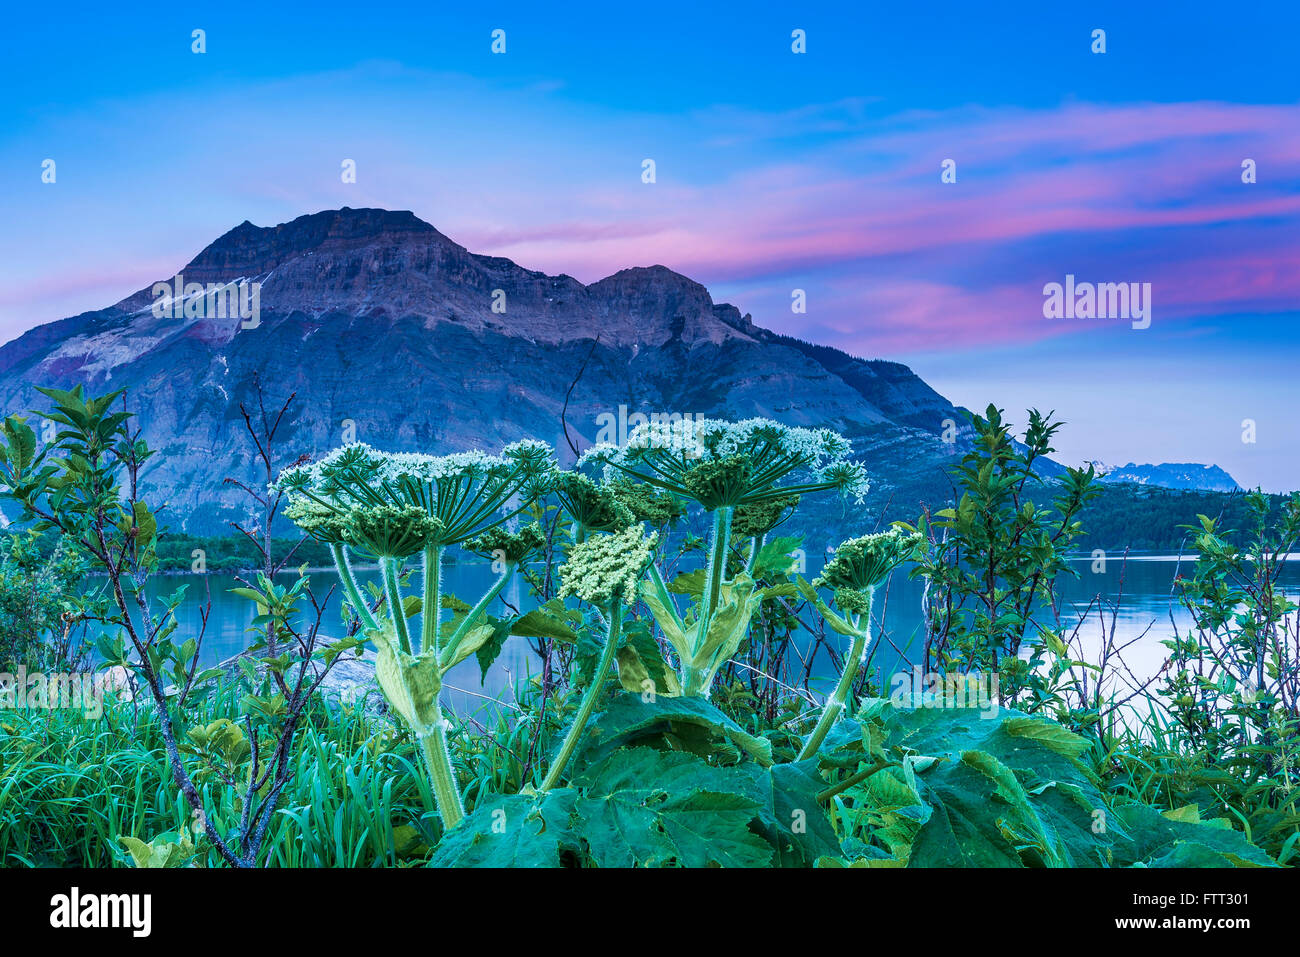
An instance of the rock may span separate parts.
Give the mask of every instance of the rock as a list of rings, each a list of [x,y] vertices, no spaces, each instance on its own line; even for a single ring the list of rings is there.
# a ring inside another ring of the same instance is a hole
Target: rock
[[[339,656],[329,670],[317,691],[327,703],[341,703],[360,708],[373,715],[387,713],[387,707],[375,678],[375,651],[365,648],[361,654],[351,651]],[[237,680],[241,673],[239,661],[247,653],[241,653],[216,665],[223,673],[223,681]],[[310,665],[316,677],[324,668],[324,662],[314,658]],[[328,643],[330,639],[320,638],[317,642]],[[259,675],[264,668],[259,664]]]
[[[1110,483],[1126,483],[1156,486],[1170,489],[1232,492],[1240,490],[1237,482],[1225,471],[1218,466],[1195,463],[1162,463],[1158,465],[1129,463],[1123,467],[1106,471],[1101,480]]]

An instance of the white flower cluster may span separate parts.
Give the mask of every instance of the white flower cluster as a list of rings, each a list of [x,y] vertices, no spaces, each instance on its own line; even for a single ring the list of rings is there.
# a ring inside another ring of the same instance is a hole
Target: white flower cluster
[[[385,457],[379,472],[380,480],[392,482],[411,480],[421,484],[435,483],[442,481],[508,474],[513,465],[506,459],[475,450],[438,456],[416,453],[396,453]]]
[[[534,440],[525,440],[508,445],[499,456],[476,450],[436,456],[420,453],[398,452],[381,452],[364,443],[353,443],[336,449],[315,463],[291,467],[282,472],[273,488],[290,491],[306,488],[319,489],[328,481],[350,467],[363,482],[379,484],[412,481],[422,484],[432,484],[444,481],[508,476],[520,465],[528,472],[542,472],[549,468],[552,451],[546,443]]]
[[[606,481],[612,479],[622,468],[633,471],[638,464],[666,453],[681,463],[697,464],[742,455],[752,458],[761,467],[779,460],[797,463],[797,467],[811,472],[818,482],[831,482],[860,504],[869,486],[864,467],[850,460],[851,442],[834,430],[790,427],[766,418],[753,418],[736,422],[698,417],[694,419],[656,420],[635,426],[624,446],[601,443],[586,451],[576,464],[580,468],[589,464],[603,464]]]
[[[283,470],[271,487],[272,491],[294,491],[302,489],[314,489],[320,486],[325,475],[337,469],[343,461],[364,466],[368,470],[372,467],[368,463],[377,462],[383,454],[363,443],[352,443],[336,449],[316,462],[291,466]]]
[[[652,559],[658,535],[646,536],[640,525],[632,525],[620,533],[597,535],[574,547],[567,561],[559,570],[562,581],[560,597],[575,596],[605,609],[616,599],[625,599],[635,596],[639,580]]]
[[[637,425],[629,435],[625,447],[603,443],[588,450],[579,460],[579,467],[588,462],[631,461],[647,450],[682,452],[687,458],[708,459],[755,452],[766,446],[773,451],[800,458],[809,468],[816,468],[828,461],[842,459],[852,451],[848,439],[829,429],[811,429],[786,426],[769,419],[755,418],[734,422],[718,419],[696,418],[666,421],[658,420]]]

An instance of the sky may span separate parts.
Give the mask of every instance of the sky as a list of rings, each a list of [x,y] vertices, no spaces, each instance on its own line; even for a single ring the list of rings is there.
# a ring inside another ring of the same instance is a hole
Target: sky
[[[1300,343],[1300,4],[1036,3],[915,5],[750,3],[728,10],[696,4],[430,5],[317,3],[295,10],[235,2],[216,5],[12,7],[0,41],[0,342],[42,323],[106,306],[178,269],[211,241],[245,219],[264,226],[340,205],[409,209],[467,248],[589,283],[627,266],[662,264],[688,275],[768,328],[868,357],[903,361],[951,401],[978,410],[993,402],[1022,424],[1028,407],[1057,411],[1061,462],[1215,462],[1244,485],[1279,492],[1300,487]],[[1044,286],[1076,282],[1150,284],[1150,326],[1118,318],[1046,317]],[[341,164],[356,161],[356,183],[342,183]],[[206,52],[193,53],[193,30],[203,29]],[[493,53],[493,30],[504,30],[505,53]],[[44,160],[55,160],[55,182],[42,182]],[[794,290],[803,290],[807,311],[792,310]],[[792,50],[794,30],[804,31],[805,53]],[[654,183],[643,182],[644,160],[654,160]],[[1254,182],[1243,182],[1243,161],[1253,160]]]

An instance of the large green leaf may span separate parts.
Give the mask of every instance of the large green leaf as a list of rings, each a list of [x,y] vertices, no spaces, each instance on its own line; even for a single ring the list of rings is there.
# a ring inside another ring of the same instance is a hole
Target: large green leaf
[[[1115,864],[1155,867],[1216,866],[1251,867],[1276,867],[1276,862],[1263,851],[1247,841],[1244,835],[1228,826],[1207,823],[1173,818],[1150,806],[1139,804],[1126,804],[1115,807],[1114,813],[1127,831],[1126,839],[1116,841]],[[1208,861],[1213,857],[1214,863],[1196,863]]]
[[[559,599],[552,599],[543,605],[526,613],[512,623],[510,633],[517,636],[554,639],[565,643],[575,643],[579,638],[574,626],[575,613],[566,610]]]
[[[484,798],[474,810],[441,839],[430,861],[431,867],[558,867],[579,865],[584,857],[580,841],[574,829],[574,807],[578,793],[565,787],[540,794],[530,792],[510,795],[492,795]]]
[[[914,867],[950,866],[1269,866],[1272,860],[1233,829],[1199,823],[1188,808],[1165,815],[1145,805],[1109,806],[1092,771],[1080,761],[1090,743],[1053,722],[1005,709],[901,708],[878,699],[864,703],[855,720],[839,722],[818,754],[820,768],[833,775],[848,775],[865,763],[887,758],[899,765],[879,772],[835,799],[839,817],[893,857]],[[868,854],[861,855],[869,863],[879,863]]]
[[[1004,800],[998,801],[998,774],[1009,775],[1011,771],[986,752],[966,752],[980,757],[974,761],[956,761],[946,758],[929,768],[927,774],[920,775],[920,794],[931,808],[930,818],[922,826],[911,846],[909,867],[1023,867],[1019,846],[1035,834],[1033,815],[1024,815],[1022,807]]]
[[[1052,722],[1003,709],[899,708],[879,699],[865,702],[855,721],[840,721],[818,755],[822,768],[850,773],[863,762],[888,758],[900,767],[878,773],[837,801],[839,814],[852,824],[861,825],[894,860],[914,866],[1103,866],[1109,861],[1111,844],[1124,833],[1121,823],[1110,831],[1095,826],[1106,805],[1094,777],[1078,759],[1088,743]]]
[[[749,826],[764,808],[763,771],[753,764],[716,768],[689,754],[639,747],[617,751],[582,773],[573,783],[584,792],[574,805],[592,858],[601,867],[656,866],[688,866],[764,867],[771,862],[774,848]]]
[[[763,776],[765,802],[760,817],[760,829],[775,851],[776,865],[784,867],[811,867],[819,858],[839,853],[839,842],[827,816],[825,808],[816,797],[827,786],[818,771],[816,758],[801,762],[774,765]]]
[[[748,733],[721,711],[702,698],[657,696],[651,701],[643,701],[640,694],[620,694],[615,697],[607,710],[588,726],[584,748],[578,758],[579,763],[591,764],[603,759],[619,747],[640,745],[667,749],[688,750],[707,756],[715,753],[719,739],[763,765],[772,765],[771,742]]]
[[[890,744],[920,755],[957,757],[962,751],[983,750],[992,754],[1017,773],[1030,775],[1040,781],[1090,779],[1092,774],[1077,758],[1088,746],[1087,742],[1053,722],[995,706],[988,709],[923,707],[917,708],[897,708],[887,703],[872,701],[858,715],[860,722],[874,724],[882,730]]]
[[[1078,758],[1088,750],[1090,745],[1087,740],[1051,721],[1024,715],[1013,715],[1005,718],[1000,729],[1013,736],[1024,737],[1041,743],[1053,751],[1071,758]]]

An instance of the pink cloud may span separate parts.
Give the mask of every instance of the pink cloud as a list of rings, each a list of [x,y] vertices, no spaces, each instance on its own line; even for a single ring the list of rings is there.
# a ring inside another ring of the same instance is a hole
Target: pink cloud
[[[926,348],[930,337],[943,334],[954,346],[964,341],[1016,341],[1066,331],[1041,319],[1041,282],[1090,263],[1111,263],[1097,281],[1151,281],[1160,289],[1158,305],[1171,318],[1244,310],[1279,311],[1300,307],[1296,266],[1300,249],[1300,107],[1194,103],[1115,106],[1071,104],[1049,111],[971,109],[893,118],[894,130],[865,125],[846,144],[794,161],[748,169],[708,188],[661,184],[638,195],[619,194],[619,219],[606,230],[593,218],[502,236],[489,250],[538,268],[566,271],[588,281],[630,265],[660,262],[702,281],[743,286],[783,274],[850,278],[854,291],[837,299],[845,313],[877,316],[868,335],[874,351]],[[1224,258],[1197,252],[1197,241],[1217,229],[1232,229],[1240,250]],[[961,266],[974,261],[1006,265],[995,280],[964,276]],[[1242,184],[1240,162],[1248,156],[1258,162],[1259,183]],[[957,158],[958,184],[940,183],[940,160]],[[1130,274],[1134,242],[1141,242],[1143,276]],[[1049,239],[1053,253],[1025,254]],[[1024,279],[1007,281],[1018,267]]]

